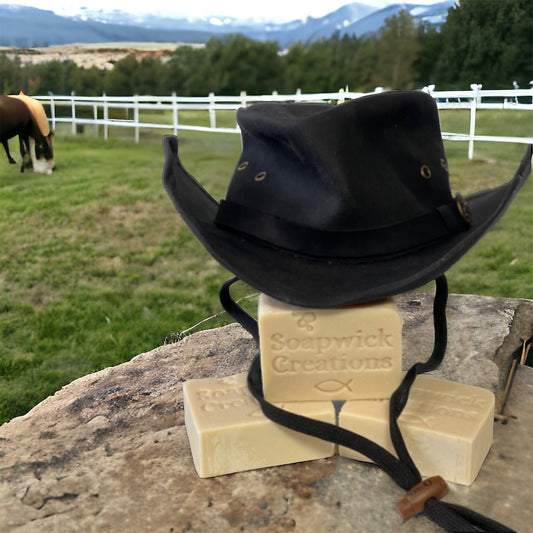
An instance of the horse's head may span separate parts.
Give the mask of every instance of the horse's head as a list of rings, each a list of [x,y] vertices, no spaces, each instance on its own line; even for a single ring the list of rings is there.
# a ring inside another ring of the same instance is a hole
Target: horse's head
[[[33,168],[34,172],[46,174],[52,174],[55,167],[52,139],[52,132],[46,136],[41,135],[37,132],[35,136],[35,159],[33,162]]]

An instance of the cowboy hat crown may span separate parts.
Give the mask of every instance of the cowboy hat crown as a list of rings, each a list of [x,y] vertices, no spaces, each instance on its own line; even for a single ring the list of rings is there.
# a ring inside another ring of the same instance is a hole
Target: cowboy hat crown
[[[224,200],[218,202],[186,171],[178,157],[176,136],[167,136],[164,140],[166,159],[163,177],[165,188],[185,221],[211,254],[226,268],[258,290],[285,302],[312,307],[331,307],[365,302],[393,295],[419,286],[435,278],[449,268],[499,219],[530,172],[531,146],[514,179],[502,186],[463,198],[451,194],[447,162],[441,136],[437,106],[431,96],[420,91],[393,91],[362,97],[340,105],[289,103],[260,103],[238,111],[237,118],[242,134],[242,151]]]

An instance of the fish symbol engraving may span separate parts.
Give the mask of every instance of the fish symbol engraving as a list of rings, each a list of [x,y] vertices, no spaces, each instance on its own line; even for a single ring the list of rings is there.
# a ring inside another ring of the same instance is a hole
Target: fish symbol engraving
[[[329,379],[324,381],[323,381],[316,384],[315,387],[316,388],[323,392],[337,392],[345,388],[352,393],[352,389],[350,387],[351,379],[345,383],[339,380],[333,379]]]

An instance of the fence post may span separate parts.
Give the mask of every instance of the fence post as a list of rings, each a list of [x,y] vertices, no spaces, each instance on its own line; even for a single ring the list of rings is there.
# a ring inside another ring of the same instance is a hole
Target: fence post
[[[469,142],[468,151],[468,159],[471,160],[473,159],[474,142],[475,131],[476,111],[478,103],[478,100],[480,100],[480,90],[483,85],[477,84],[471,84],[470,86],[473,92],[472,103],[471,101],[470,120]]]
[[[173,125],[173,134],[177,136],[178,130],[178,120],[179,122],[178,113],[178,108],[177,97],[176,92],[172,92],[172,103]]]
[[[55,103],[54,101],[53,94],[54,93],[50,92],[49,91],[50,105],[50,114],[52,126],[52,131],[55,131],[56,127]]]
[[[210,126],[212,129],[216,129],[216,119],[215,100],[215,96],[213,92],[209,93],[209,108]]]
[[[241,105],[242,107],[246,107],[247,103],[246,97],[247,99],[247,95],[246,91],[241,91],[240,94],[241,101]]]
[[[98,107],[97,103],[94,103],[93,106],[93,118],[95,121],[95,123],[98,119]],[[98,136],[99,132],[99,126],[96,122],[96,136]]]
[[[134,95],[133,99],[134,105],[134,112],[135,134],[135,143],[139,143],[140,134],[139,121],[139,104],[138,95]]]
[[[103,94],[103,108],[104,130],[104,139],[107,140],[108,138],[108,124],[109,116],[108,105],[105,91]]]
[[[72,135],[76,135],[77,134],[76,115],[75,98],[74,100],[75,93],[73,90],[71,93],[71,108],[72,122],[71,129]]]

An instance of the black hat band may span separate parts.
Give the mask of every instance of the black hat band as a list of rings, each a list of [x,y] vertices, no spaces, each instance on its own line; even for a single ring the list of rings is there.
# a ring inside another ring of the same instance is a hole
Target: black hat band
[[[376,228],[340,231],[323,230],[309,227],[227,200],[221,200],[215,220],[215,224],[259,239],[274,246],[305,255],[319,257],[368,259],[405,253],[461,232],[471,227],[472,219],[463,213],[469,213],[465,200],[458,194],[456,199],[431,211],[408,220],[392,225]]]

